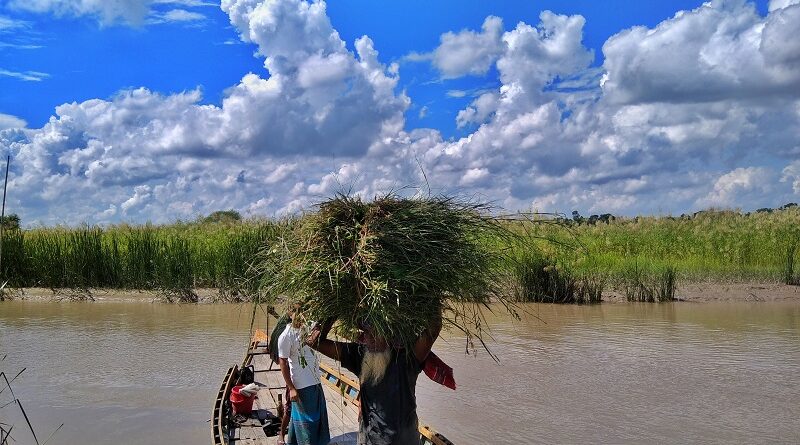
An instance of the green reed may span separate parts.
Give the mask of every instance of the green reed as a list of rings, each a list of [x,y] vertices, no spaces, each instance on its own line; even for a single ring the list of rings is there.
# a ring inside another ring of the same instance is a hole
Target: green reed
[[[791,208],[770,213],[746,214],[734,211],[708,211],[691,218],[652,217],[621,218],[609,223],[564,225],[542,216],[541,220],[505,222],[525,239],[522,246],[502,245],[509,240],[488,237],[478,241],[488,249],[516,248],[515,260],[497,265],[493,276],[506,281],[503,285],[511,295],[521,300],[592,303],[602,291],[615,290],[634,301],[666,301],[674,298],[679,283],[716,281],[733,282],[754,281],[798,284],[797,254],[800,249],[800,208]],[[247,271],[256,254],[275,240],[280,230],[299,221],[257,220],[238,222],[98,227],[59,227],[4,231],[0,283],[9,280],[8,287],[93,288],[166,289],[218,288],[223,300],[242,300],[251,292]]]
[[[800,280],[795,273],[796,254],[798,250],[798,246],[800,245],[800,240],[794,239],[788,242],[785,248],[783,275],[783,282],[786,284],[797,284]]]
[[[733,211],[707,211],[690,218],[655,217],[623,218],[608,223],[586,224],[543,224],[539,221],[515,223],[518,231],[529,235],[520,260],[508,266],[509,276],[518,298],[530,301],[572,302],[581,278],[603,283],[605,288],[619,292],[631,301],[670,301],[675,298],[676,288],[682,282],[741,282],[750,281],[798,283],[796,257],[800,241],[800,210],[792,208],[770,213],[745,214]]]
[[[511,267],[512,287],[514,291],[514,295],[518,301],[556,303],[565,303],[586,304],[599,303],[602,297],[602,293],[606,285],[606,277],[599,273],[587,273],[577,274],[566,264],[545,256],[533,245],[528,248],[524,249],[518,257],[513,260]]]
[[[615,220],[609,224],[601,223],[594,225],[573,225],[567,228],[551,225],[540,225],[530,230],[537,236],[575,245],[581,254],[576,257],[542,246],[548,252],[579,270],[600,270],[612,277],[623,278],[631,274],[632,264],[637,262],[648,271],[653,273],[672,267],[677,281],[784,281],[795,251],[788,249],[791,239],[800,240],[800,209],[792,208],[769,213],[744,214],[732,211],[704,212],[692,218],[648,217]]]
[[[3,234],[4,259],[0,279],[9,281],[9,286],[88,289],[98,288],[150,289],[173,293],[203,287],[212,287],[235,294],[255,254],[271,240],[273,221],[253,221],[227,225],[217,224],[178,224],[166,226],[128,226],[64,228],[63,227],[8,231]]]

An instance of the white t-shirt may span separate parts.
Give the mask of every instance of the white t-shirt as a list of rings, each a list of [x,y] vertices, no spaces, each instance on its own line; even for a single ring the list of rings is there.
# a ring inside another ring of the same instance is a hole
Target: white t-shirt
[[[315,385],[320,383],[319,365],[317,357],[311,347],[301,343],[301,329],[295,328],[289,323],[278,339],[278,356],[288,360],[292,382],[296,389],[300,389]],[[305,359],[305,363],[301,363],[301,354]]]

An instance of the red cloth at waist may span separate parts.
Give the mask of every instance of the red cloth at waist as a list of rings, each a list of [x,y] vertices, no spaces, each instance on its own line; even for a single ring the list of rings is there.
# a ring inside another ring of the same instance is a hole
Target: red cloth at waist
[[[454,378],[453,369],[442,361],[436,354],[431,351],[428,356],[423,365],[425,374],[433,381],[451,389],[456,390],[456,383]]]

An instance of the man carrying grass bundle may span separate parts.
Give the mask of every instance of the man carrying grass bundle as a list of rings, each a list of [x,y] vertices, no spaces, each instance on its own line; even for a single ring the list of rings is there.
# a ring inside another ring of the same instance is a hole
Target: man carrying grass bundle
[[[316,356],[312,350],[300,340],[304,335],[303,328],[304,320],[301,313],[299,304],[293,304],[289,314],[291,321],[280,336],[277,343],[280,368],[286,384],[291,405],[291,413],[287,444],[292,445],[327,445],[330,440],[330,436],[328,424],[326,402],[319,375],[319,364]],[[278,443],[283,443],[283,427]]]
[[[512,307],[498,288],[497,264],[504,254],[501,239],[513,235],[488,212],[487,206],[447,197],[418,196],[410,199],[388,193],[367,203],[358,198],[341,195],[320,204],[318,211],[304,216],[264,251],[256,271],[262,293],[272,300],[285,293],[302,301],[305,315],[314,320],[328,320],[319,332],[311,335],[312,345],[356,374],[361,380],[361,417],[359,443],[366,445],[399,445],[418,444],[415,388],[418,375],[423,370],[436,381],[454,389],[451,370],[430,352],[444,322],[465,333],[469,343],[474,338],[480,339],[484,322],[480,311],[494,299]],[[363,333],[363,344],[334,342],[326,338],[334,321],[342,337],[353,339]]]
[[[364,324],[363,344],[333,341],[326,338],[333,322],[328,322],[321,328],[316,328],[308,338],[308,343],[327,356],[341,362],[342,366],[357,375],[360,381],[360,402],[361,410],[358,441],[358,445],[411,445],[420,443],[416,405],[415,389],[418,377],[421,372],[441,329],[441,319],[437,319],[419,338],[414,345],[413,350],[409,350],[390,343],[384,338],[375,336],[373,330]]]

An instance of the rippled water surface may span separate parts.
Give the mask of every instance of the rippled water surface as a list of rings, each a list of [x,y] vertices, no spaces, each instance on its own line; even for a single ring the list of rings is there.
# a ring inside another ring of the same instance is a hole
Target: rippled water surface
[[[715,443],[800,443],[800,304],[746,303],[703,304],[677,303],[673,304],[609,304],[597,306],[525,305],[521,322],[505,315],[488,316],[494,338],[488,344],[501,363],[496,363],[485,353],[466,357],[464,338],[446,335],[433,349],[455,369],[458,391],[448,390],[421,377],[418,389],[419,416],[457,444],[598,443],[663,443],[686,442]],[[208,421],[215,392],[227,367],[241,360],[248,338],[250,308],[231,305],[168,305],[144,303],[77,303],[1,302],[0,307],[0,359],[0,371],[13,375],[24,367],[28,368],[13,385],[40,436],[46,436],[62,423],[66,424],[50,443],[71,445],[89,443],[132,444],[172,443],[201,444],[210,442]],[[0,409],[0,422],[14,421],[17,443],[34,443],[24,433],[13,405]],[[8,392],[0,393],[0,408],[7,400]]]

